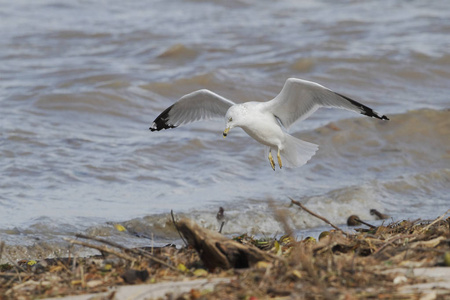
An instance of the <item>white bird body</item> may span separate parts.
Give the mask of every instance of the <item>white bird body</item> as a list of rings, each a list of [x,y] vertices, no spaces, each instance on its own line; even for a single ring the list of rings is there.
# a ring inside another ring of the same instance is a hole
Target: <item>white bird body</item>
[[[225,117],[226,121],[232,118],[233,122],[230,122],[230,129],[237,126],[242,128],[246,133],[260,143],[270,147],[280,147],[284,141],[284,133],[274,115],[268,111],[263,109],[265,104],[264,102],[247,102],[242,104],[237,104],[229,108]],[[265,122],[259,126],[251,126],[258,120],[265,120]],[[248,111],[254,111],[255,113],[248,114]],[[240,125],[233,125],[238,124]]]
[[[277,150],[278,165],[282,167],[282,156],[289,167],[297,167],[306,163],[315,153],[319,149],[317,145],[297,139],[285,131],[294,123],[305,119],[321,107],[333,107],[345,109],[383,120],[390,120],[385,116],[379,114],[368,107],[347,97],[332,91],[316,83],[300,79],[290,78],[286,82],[282,90],[275,98],[267,102],[248,102],[237,104],[208,90],[203,89],[186,95],[162,112],[154,121],[149,130],[156,131],[176,127],[199,120],[225,116],[226,127],[223,133],[225,138],[231,128],[240,127],[251,137],[268,148],[268,156],[271,166],[275,171],[275,164],[270,150]]]

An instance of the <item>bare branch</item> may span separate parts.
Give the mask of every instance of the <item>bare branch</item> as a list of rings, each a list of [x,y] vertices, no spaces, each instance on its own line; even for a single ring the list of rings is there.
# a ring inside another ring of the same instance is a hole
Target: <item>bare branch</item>
[[[95,249],[100,251],[103,252],[109,253],[134,263],[135,261],[136,263],[137,259],[124,253],[118,252],[110,248],[104,246],[92,244],[77,240],[67,239],[65,237],[65,240],[72,244],[77,244],[86,247]]]
[[[93,240],[108,245],[112,246],[137,255],[140,255],[147,258],[152,260],[155,262],[165,266],[173,270],[178,270],[177,268],[173,266],[154,256],[146,251],[140,249],[128,248],[114,242],[109,241],[94,237],[88,236],[81,234],[77,234],[76,237],[80,238]]]
[[[289,197],[289,200],[290,198],[292,204],[294,204],[298,206],[308,213],[317,218],[318,218],[331,226],[337,230],[341,232],[345,235],[348,236],[348,234],[341,229],[335,225],[333,224],[325,218],[313,212],[308,209],[302,204],[300,202],[293,199]]]

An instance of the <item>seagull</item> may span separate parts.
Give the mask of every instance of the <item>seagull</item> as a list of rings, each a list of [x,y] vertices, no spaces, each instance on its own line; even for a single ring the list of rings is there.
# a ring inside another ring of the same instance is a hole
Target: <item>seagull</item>
[[[154,131],[173,128],[197,121],[216,118],[225,118],[225,128],[223,132],[223,138],[227,137],[231,129],[235,127],[241,127],[247,134],[260,143],[266,146],[266,152],[271,167],[275,171],[275,162],[272,154],[272,150],[277,152],[277,158],[280,169],[284,166],[291,167],[298,167],[306,164],[318,149],[318,145],[304,141],[290,135],[287,131],[294,123],[304,120],[321,107],[345,109],[382,120],[389,120],[385,115],[381,115],[370,108],[348,97],[333,91],[315,82],[294,78],[288,78],[285,83],[280,93],[272,100],[265,102],[247,102],[238,104],[215,93],[206,89],[195,91],[184,96],[161,113],[153,122],[149,130]]]

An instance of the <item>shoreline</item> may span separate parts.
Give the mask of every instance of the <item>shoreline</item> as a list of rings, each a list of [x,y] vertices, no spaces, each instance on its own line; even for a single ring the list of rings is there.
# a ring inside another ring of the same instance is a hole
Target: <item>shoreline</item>
[[[0,299],[50,299],[57,297],[64,299],[152,299],[157,298],[170,299],[180,297],[184,299],[233,299],[237,298],[256,299],[275,297],[288,299],[292,297],[315,298],[377,299],[381,298],[422,299],[444,299],[450,296],[450,218],[448,212],[433,221],[410,221],[394,222],[368,229],[360,227],[355,234],[330,229],[319,241],[309,238],[297,241],[287,234],[278,239],[256,239],[245,234],[231,239],[199,226],[191,220],[180,220],[178,225],[189,246],[178,249],[172,246],[157,248],[141,248],[131,249],[95,237],[81,236],[69,242],[79,244],[83,247],[99,249],[103,254],[84,258],[74,257],[63,259],[52,259],[37,261],[23,261],[13,265],[0,265]],[[217,255],[225,257],[225,263],[217,264]],[[218,254],[211,247],[219,248]]]

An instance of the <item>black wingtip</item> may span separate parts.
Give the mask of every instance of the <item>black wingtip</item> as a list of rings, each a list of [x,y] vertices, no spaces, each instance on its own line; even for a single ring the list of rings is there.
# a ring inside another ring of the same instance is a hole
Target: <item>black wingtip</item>
[[[157,126],[155,122],[154,121],[153,125],[151,125],[153,126],[148,129],[152,131],[152,132],[157,131],[164,130],[162,129],[167,129],[176,128],[177,126],[166,124],[162,127],[161,126]]]
[[[380,116],[378,113],[367,107],[365,107],[361,112],[361,114],[371,117],[376,118],[382,120],[389,120],[389,118],[384,115]]]
[[[369,107],[366,106],[348,97],[338,93],[336,93],[336,94],[345,99],[360,109],[360,113],[367,116],[376,118],[382,120],[389,120],[389,118],[384,115],[380,116],[379,114]]]
[[[175,128],[178,126],[175,126],[169,123],[168,118],[169,120],[169,113],[173,106],[173,105],[163,111],[154,121],[152,125],[149,129],[150,130],[153,132],[154,131],[159,131],[165,129]]]
[[[361,112],[361,114],[382,120],[390,120],[389,118],[384,115],[381,116],[376,112],[372,110],[369,112],[365,111]]]

